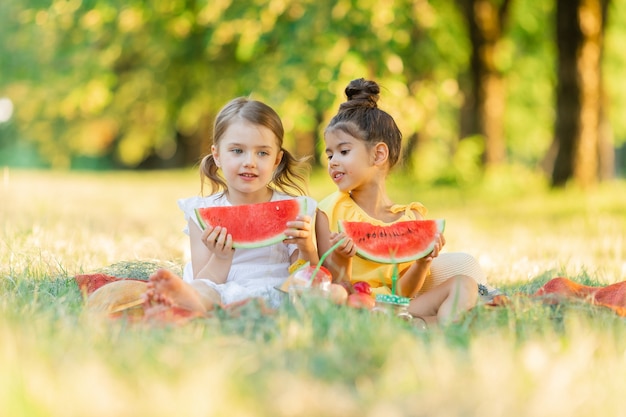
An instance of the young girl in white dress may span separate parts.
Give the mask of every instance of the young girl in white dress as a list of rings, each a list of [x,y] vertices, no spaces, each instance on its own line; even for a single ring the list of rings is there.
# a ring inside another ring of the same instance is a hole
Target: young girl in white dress
[[[163,270],[153,275],[148,282],[147,300],[153,304],[163,304],[196,312],[208,311],[216,305],[225,305],[252,298],[261,298],[274,308],[280,304],[282,296],[276,289],[289,276],[289,266],[300,259],[315,265],[318,261],[317,248],[312,236],[312,219],[316,206],[314,200],[309,198],[308,213],[285,225],[287,239],[271,246],[252,249],[232,249],[232,238],[224,228],[208,226],[204,231],[198,226],[194,209],[211,206],[231,206],[289,199],[305,194],[304,186],[306,182],[302,163],[283,148],[284,129],[281,120],[274,110],[264,103],[246,98],[236,98],[222,108],[215,120],[211,152],[202,159],[200,169],[203,187],[206,179],[211,187],[211,195],[191,197],[177,201],[187,220],[186,232],[190,237],[191,260],[184,268],[183,279]]]

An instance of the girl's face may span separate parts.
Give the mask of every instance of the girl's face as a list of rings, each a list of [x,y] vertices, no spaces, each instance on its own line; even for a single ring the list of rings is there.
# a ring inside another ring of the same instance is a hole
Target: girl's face
[[[328,160],[328,171],[331,178],[335,183],[340,191],[347,192],[352,191],[373,178],[373,154],[367,147],[365,142],[339,129],[334,129],[326,132],[325,136],[326,150],[325,150]]]
[[[217,146],[212,146],[212,153],[216,163],[222,170],[223,175],[228,187],[228,194],[231,202],[236,201],[248,203],[267,201],[267,187],[271,180],[274,172],[282,158],[283,153],[278,146],[278,140],[271,130],[261,125],[256,125],[246,121],[236,121],[227,128]]]

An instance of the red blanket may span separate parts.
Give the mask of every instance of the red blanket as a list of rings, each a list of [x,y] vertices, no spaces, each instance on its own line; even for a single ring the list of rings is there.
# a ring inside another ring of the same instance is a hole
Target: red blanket
[[[88,296],[104,285],[109,283],[114,282],[125,279],[132,279],[130,278],[122,278],[109,275],[102,273],[95,273],[93,274],[85,274],[77,275],[74,277],[77,284],[82,293],[84,293]]]
[[[112,318],[119,318],[124,317],[134,321],[145,319],[181,323],[197,317],[210,317],[214,311],[203,313],[194,312],[173,306],[160,306],[155,308],[145,300],[146,280],[113,276],[102,273],[76,275],[74,278],[80,290],[87,297],[87,308],[92,311],[102,313]],[[235,317],[241,314],[241,309],[255,302],[261,313],[265,315],[270,315],[275,311],[264,304],[263,300],[255,299],[251,299],[218,306],[231,317]],[[120,281],[130,281],[127,286]],[[131,281],[137,283],[131,285]]]
[[[618,315],[622,317],[626,317],[626,281],[604,286],[595,287],[580,284],[564,277],[557,277],[552,279],[542,286],[533,296],[551,303],[558,303],[564,300],[573,299],[587,302],[593,305],[602,306],[611,309]],[[109,283],[127,279],[108,275],[100,273],[94,274],[75,275],[75,279],[82,292],[90,295],[99,288]],[[507,296],[498,296],[489,304],[495,306],[506,305],[508,301]],[[242,306],[239,303],[235,306],[226,306],[225,309]],[[186,316],[184,310],[177,313]]]
[[[611,309],[617,314],[622,317],[626,317],[626,281],[619,282],[611,285],[597,287],[584,285],[574,282],[567,278],[563,277],[558,277],[550,280],[535,293],[535,296],[541,296],[553,302],[557,302],[561,299],[565,299],[572,298],[588,302],[594,305],[602,306]]]

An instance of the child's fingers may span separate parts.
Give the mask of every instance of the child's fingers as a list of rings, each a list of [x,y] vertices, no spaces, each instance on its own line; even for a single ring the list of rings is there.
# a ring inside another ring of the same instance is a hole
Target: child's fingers
[[[284,240],[308,239],[311,235],[310,230],[302,229],[288,229],[283,233],[288,237]]]
[[[311,216],[305,215],[299,215],[296,217],[296,221],[300,221],[309,224],[313,221],[312,220]]]
[[[214,232],[214,227],[210,226],[206,226],[206,227],[203,231],[201,236],[201,240],[205,241],[207,240],[209,235]]]
[[[208,233],[204,233],[203,236],[204,237],[203,242],[208,249],[212,251],[218,251],[223,250],[227,246],[227,242],[230,242],[228,249],[232,249],[232,236],[228,234],[227,229],[219,226],[217,226]]]
[[[290,229],[304,230],[308,231],[311,230],[311,220],[309,216],[298,216],[297,220],[287,222],[287,228]]]
[[[221,257],[229,256],[233,251],[232,245],[233,243],[231,234],[229,234],[225,228],[222,228],[219,233],[215,239],[208,243],[211,245],[210,249],[216,254]]]
[[[226,229],[218,226],[214,230],[211,234],[209,234],[208,240],[209,242],[213,242],[214,245],[219,243],[223,243],[226,239],[227,231]]]
[[[221,230],[219,230],[219,234],[217,236],[215,240],[218,245],[223,246],[230,235],[227,232],[226,228],[221,228]]]
[[[353,239],[347,238],[343,238],[345,239],[342,245],[340,245],[338,249],[339,249],[340,253],[347,257],[350,257],[356,255],[356,250],[357,250],[356,246],[352,240]]]
[[[224,243],[224,248],[223,246],[224,251],[228,252],[232,250],[232,245],[233,243],[231,234],[227,234],[226,239]]]
[[[338,233],[335,232],[330,234],[330,239],[331,245],[333,245],[338,242],[342,239],[345,239],[343,246],[348,242],[349,238],[347,238],[344,232]]]

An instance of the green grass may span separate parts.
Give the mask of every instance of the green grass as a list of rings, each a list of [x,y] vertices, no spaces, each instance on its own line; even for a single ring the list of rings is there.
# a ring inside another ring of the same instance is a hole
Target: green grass
[[[128,173],[73,173],[5,171],[0,193],[0,416],[321,416],[561,416],[624,415],[623,396],[626,389],[626,322],[611,312],[576,302],[551,307],[526,298],[551,277],[565,275],[587,284],[604,284],[626,280],[624,183],[607,184],[585,194],[573,188],[551,193],[540,180],[527,174],[505,173],[470,188],[441,187],[430,190],[399,176],[391,185],[390,193],[397,202],[422,201],[429,209],[430,216],[446,218],[446,250],[470,252],[480,260],[491,281],[513,295],[511,308],[475,308],[458,323],[444,329],[422,333],[400,321],[312,300],[299,308],[287,304],[275,317],[263,317],[253,304],[238,318],[216,317],[177,327],[155,327],[98,319],[85,313],[83,300],[72,278],[75,274],[96,271],[143,276],[159,265],[179,272],[188,254],[183,219],[175,200],[199,192],[196,171]],[[323,174],[314,174],[310,193],[318,199],[333,189]]]

